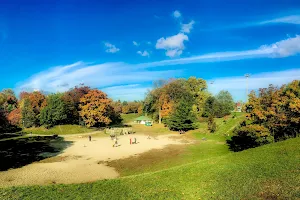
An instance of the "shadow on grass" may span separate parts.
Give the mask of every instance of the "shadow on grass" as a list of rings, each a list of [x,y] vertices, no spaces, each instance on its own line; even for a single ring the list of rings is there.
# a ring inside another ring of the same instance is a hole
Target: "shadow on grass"
[[[66,141],[61,137],[53,136],[38,136],[32,137],[22,138],[0,141],[0,171],[4,171],[13,168],[18,168],[40,160],[58,155],[60,152],[72,144],[72,142]]]
[[[0,134],[0,140],[5,139],[16,137],[22,136],[25,134],[21,132],[19,133],[6,133]]]

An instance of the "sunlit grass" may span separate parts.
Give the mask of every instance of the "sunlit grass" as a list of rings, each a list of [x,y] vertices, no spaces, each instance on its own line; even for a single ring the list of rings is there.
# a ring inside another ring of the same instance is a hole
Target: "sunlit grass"
[[[47,129],[44,127],[28,128],[23,130],[24,133],[30,134],[30,133],[38,135],[52,135],[56,134],[61,135],[76,134],[83,133],[87,133],[91,132],[96,131],[96,129],[92,129],[77,125],[58,125],[52,128],[48,129]]]
[[[80,184],[40,186],[20,187],[13,187],[0,190],[0,194],[3,199],[91,199],[296,199],[300,197],[300,188],[299,190],[300,176],[299,167],[300,163],[299,154],[300,156],[299,137],[285,141],[271,144],[237,153],[232,153],[221,156],[212,157],[164,170],[116,179],[99,181],[92,183]]]

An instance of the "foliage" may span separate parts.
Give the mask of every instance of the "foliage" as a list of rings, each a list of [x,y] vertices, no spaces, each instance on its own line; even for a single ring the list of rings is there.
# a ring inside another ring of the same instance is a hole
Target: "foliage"
[[[217,130],[217,126],[215,120],[214,122],[214,118],[211,114],[208,118],[208,123],[207,121],[208,125],[208,130],[213,133]]]
[[[280,89],[271,85],[267,88],[263,88],[259,90],[258,97],[253,91],[249,96],[249,101],[246,105],[246,109],[249,113],[248,118],[253,121],[253,124],[258,124],[263,126],[270,130],[271,134],[274,138],[276,142],[277,141],[288,138],[298,136],[300,133],[300,80],[296,80],[291,83],[287,85],[283,85]]]
[[[79,113],[80,109],[79,104],[80,106],[80,99],[85,95],[91,90],[88,86],[84,86],[82,85],[80,86],[76,86],[63,94],[62,98],[66,105],[66,109],[67,119],[66,123],[73,124],[79,124],[81,120],[80,117]]]
[[[176,130],[175,131],[179,130],[183,130],[185,131],[197,128],[197,118],[192,111],[192,104],[191,100],[183,98],[178,104],[174,110],[166,121],[167,126],[172,130]]]
[[[10,124],[16,126],[20,126],[21,124],[21,118],[22,118],[21,114],[21,110],[22,109],[19,108],[15,109],[11,112],[8,114],[7,118]]]
[[[231,139],[227,141],[231,150],[236,151],[241,151],[246,149],[251,148],[257,147],[262,145],[271,143],[274,141],[274,137],[270,134],[269,130],[263,126],[254,124],[255,125],[248,125],[236,128],[234,131],[234,135]]]
[[[66,103],[62,100],[63,94],[58,93],[56,94],[52,94],[47,97],[47,106],[41,110],[40,116],[40,120],[41,124],[46,126],[47,127],[51,127],[55,125],[64,124],[66,123],[67,119],[67,108]]]
[[[21,109],[21,120],[24,128],[25,126],[25,128],[32,127],[35,123],[35,114],[32,107],[29,99],[25,98],[22,102]]]
[[[2,108],[6,113],[10,113],[12,111],[17,108],[18,104],[18,101],[13,91],[14,90],[8,89],[4,89],[0,94],[0,108]]]
[[[196,117],[200,118],[202,114],[203,110],[203,106],[205,102],[209,95],[207,91],[207,86],[206,81],[202,79],[198,79],[194,77],[190,77],[189,79],[182,79],[184,78],[179,79],[161,80],[155,83],[154,88],[148,92],[144,101],[144,109],[143,107],[144,112],[151,115],[153,119],[157,120],[162,119],[163,122],[167,123],[168,119],[183,97],[184,98],[189,97],[193,103],[190,105],[193,113]]]
[[[2,109],[0,109],[0,133],[2,133],[6,132],[7,128],[9,125],[9,123],[7,119],[5,111]]]
[[[112,123],[116,123],[120,122],[120,115],[114,111],[114,109],[111,104],[111,100],[107,98],[107,96],[104,92],[94,89],[96,90],[91,90],[85,95],[81,98],[80,102],[80,106],[81,112],[80,110],[80,115],[83,119],[85,122],[86,126],[90,127],[108,125]]]
[[[217,117],[223,117],[230,114],[234,109],[234,103],[233,99],[231,95],[228,91],[221,91],[214,97],[208,97],[204,105],[204,109],[203,116],[208,117],[211,115]]]
[[[222,90],[216,95],[216,99],[220,106],[220,109],[218,115],[219,117],[223,117],[230,114],[234,109],[235,105],[234,101],[231,94],[227,91]]]
[[[38,91],[35,91],[31,93],[25,92],[21,92],[20,95],[20,102],[19,102],[21,109],[24,104],[25,99],[27,99],[29,102],[31,108],[34,113],[34,121],[32,125],[35,126],[39,126],[40,124],[40,118],[39,120],[41,110],[47,105],[46,98],[46,96],[42,93]]]

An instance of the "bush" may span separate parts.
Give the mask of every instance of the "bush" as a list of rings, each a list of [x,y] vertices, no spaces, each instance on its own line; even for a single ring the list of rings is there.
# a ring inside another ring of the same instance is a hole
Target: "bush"
[[[212,115],[208,117],[208,122],[207,120],[208,126],[208,130],[213,133],[214,132],[216,131],[217,127],[215,120],[214,122],[214,118]]]
[[[234,151],[241,151],[247,149],[257,147],[266,144],[274,142],[274,138],[275,137],[271,136],[270,131],[266,128],[260,125],[244,125],[246,126],[241,126],[237,128],[233,131],[234,136],[231,139],[227,140],[227,144],[228,144],[230,149]],[[245,124],[240,124],[243,125]]]

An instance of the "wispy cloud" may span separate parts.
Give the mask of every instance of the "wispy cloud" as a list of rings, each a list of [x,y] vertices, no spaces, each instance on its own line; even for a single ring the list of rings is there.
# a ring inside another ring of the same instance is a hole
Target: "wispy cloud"
[[[269,24],[280,23],[295,24],[300,25],[300,15],[292,15],[288,16],[285,16],[277,18],[271,19],[272,20],[267,20],[260,22],[256,23],[259,25]]]
[[[269,83],[279,87],[284,84],[286,84],[294,80],[299,80],[300,78],[300,69],[291,69],[293,70],[278,71],[262,73],[255,74],[251,75],[249,79],[248,80],[248,86],[249,92],[252,90],[258,90],[259,88],[263,88],[268,87]],[[222,90],[227,90],[231,92],[236,98],[236,100],[246,100],[246,95],[247,81],[245,77],[241,76],[239,77],[233,77],[217,78],[213,80],[213,84],[209,84],[209,90],[214,94],[215,94]]]
[[[137,54],[142,55],[140,56],[147,57],[145,56],[149,57],[150,56],[149,52],[145,50],[146,51],[137,51]]]
[[[70,88],[83,83],[94,88],[101,88],[119,84],[134,84],[151,82],[154,80],[167,77],[175,77],[180,74],[180,70],[167,70],[149,71],[145,69],[137,69],[134,65],[130,65],[125,63],[112,63],[96,64],[90,65],[82,62],[78,62],[71,65],[54,67],[46,71],[41,72],[34,75],[27,80],[26,79],[23,83],[19,83],[16,90],[18,92],[23,90],[27,91],[40,90],[51,92],[55,92],[57,91],[62,92],[67,90]]]
[[[175,65],[194,63],[209,62],[219,62],[237,60],[247,59],[262,58],[278,58],[292,56],[296,55],[300,53],[300,37],[298,34],[297,36],[283,40],[277,42],[269,45],[263,45],[256,49],[254,49],[239,51],[218,52],[183,58],[175,59],[159,61],[158,62],[146,63],[141,64],[138,66],[145,67]],[[170,46],[174,43],[170,42]]]
[[[236,60],[262,58],[267,58],[272,59],[292,56],[300,54],[300,36],[296,36],[294,37],[279,41],[269,45],[263,45],[255,49],[241,51],[227,52],[218,52],[184,58],[164,60],[153,62],[148,62],[136,64],[130,64],[121,62],[117,63],[89,64],[83,62],[79,62],[69,65],[55,67],[46,71],[41,72],[34,75],[30,78],[19,84],[16,91],[25,90],[41,90],[53,92],[58,91],[64,91],[78,84],[83,83],[92,87],[108,87],[113,85],[138,84],[152,81],[160,78],[179,77],[181,70],[147,70],[147,68],[152,67],[179,65],[194,63],[217,62]],[[254,88],[263,87],[263,84],[273,83],[275,79],[279,85],[287,81],[295,78],[299,79],[300,73],[300,69],[278,73],[253,75],[250,79],[254,81],[251,84]],[[240,89],[244,87],[242,83],[245,79],[240,77],[223,80],[216,80],[215,88],[218,82],[220,83],[219,88]],[[177,48],[177,43],[173,44],[173,42],[166,42],[166,46],[173,48]]]
[[[105,42],[104,44],[106,48],[106,52],[109,53],[115,53],[121,50],[114,45],[108,42]]]
[[[133,41],[133,45],[135,46],[139,46],[140,44],[135,41]]]
[[[101,88],[101,90],[102,90],[108,94],[108,96],[112,97],[113,99],[128,100],[140,100],[144,99],[146,91],[152,88],[151,87],[147,87],[140,84],[131,84],[129,85],[120,85],[111,87]]]
[[[300,15],[298,14],[294,15],[292,15],[280,16],[276,18],[272,18],[255,21],[240,23],[242,24],[231,24],[224,26],[222,26],[214,25],[214,27],[205,29],[201,29],[201,31],[211,31],[224,30],[239,29],[251,27],[260,26],[270,25],[283,24],[300,25]]]

